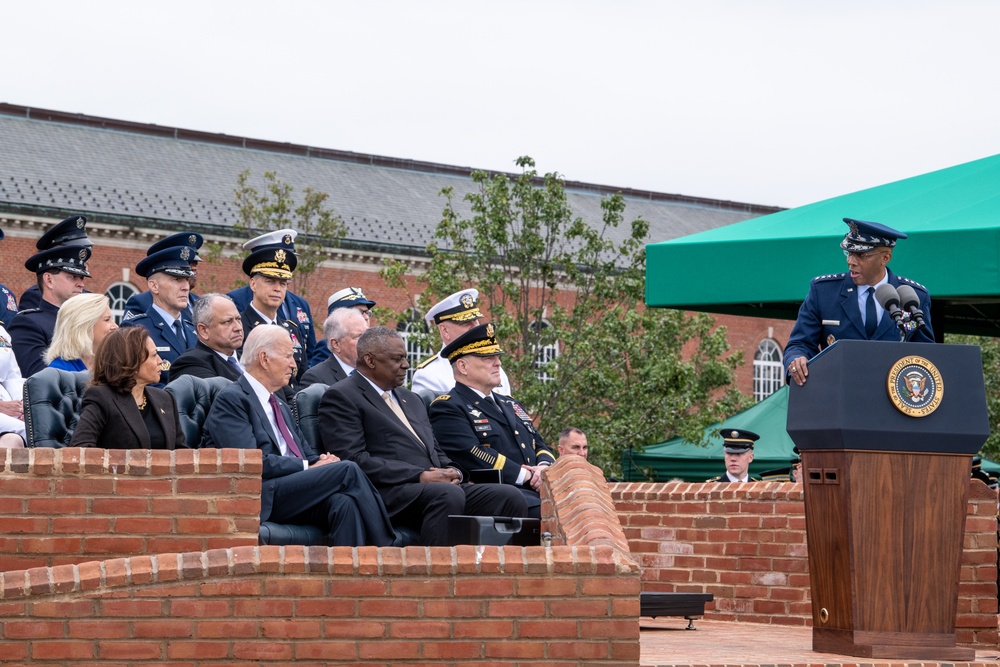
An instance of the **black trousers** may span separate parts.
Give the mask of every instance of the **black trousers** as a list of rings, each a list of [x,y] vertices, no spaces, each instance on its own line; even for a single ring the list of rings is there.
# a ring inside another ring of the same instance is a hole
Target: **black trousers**
[[[316,525],[328,531],[330,546],[387,546],[392,544],[394,535],[389,518],[381,498],[367,477],[355,463],[348,461],[334,463],[311,468],[285,476],[264,481],[265,485],[273,485],[273,500],[269,515],[261,519],[281,523]]]
[[[398,524],[419,528],[422,544],[426,546],[454,546],[449,537],[448,515],[460,515],[522,517],[528,516],[528,510],[524,495],[515,486],[500,484],[468,484],[458,485],[436,482],[421,484],[421,491],[416,500],[392,518]]]

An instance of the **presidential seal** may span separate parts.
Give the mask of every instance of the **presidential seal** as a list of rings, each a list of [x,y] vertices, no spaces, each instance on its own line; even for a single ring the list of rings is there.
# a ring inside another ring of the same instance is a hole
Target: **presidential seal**
[[[908,416],[917,417],[927,416],[937,409],[943,397],[944,387],[942,376],[938,369],[927,359],[917,356],[909,356],[901,359],[892,366],[887,377],[887,388],[890,399],[895,407]]]

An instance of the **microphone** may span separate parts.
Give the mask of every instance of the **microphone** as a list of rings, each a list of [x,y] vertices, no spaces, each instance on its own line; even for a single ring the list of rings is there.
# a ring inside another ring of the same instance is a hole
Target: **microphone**
[[[875,298],[883,309],[891,316],[896,325],[902,327],[903,312],[900,308],[901,299],[895,288],[891,284],[885,283],[876,287],[875,294]]]
[[[900,298],[902,309],[910,313],[912,320],[916,323],[918,327],[925,327],[924,317],[922,312],[919,308],[919,298],[914,289],[908,285],[903,284],[898,289],[898,294]]]

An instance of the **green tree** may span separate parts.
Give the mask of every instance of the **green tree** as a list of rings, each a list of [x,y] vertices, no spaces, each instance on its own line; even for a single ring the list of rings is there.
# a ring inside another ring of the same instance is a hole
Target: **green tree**
[[[309,294],[315,273],[321,262],[329,256],[330,249],[338,246],[341,239],[346,235],[347,229],[341,218],[327,204],[329,194],[306,187],[299,198],[294,197],[294,186],[279,179],[275,172],[264,172],[264,189],[259,189],[251,183],[252,175],[250,170],[244,170],[237,175],[237,186],[234,192],[234,204],[238,215],[234,228],[248,239],[266,232],[286,228],[297,229],[296,247],[297,267],[295,273],[296,292],[305,295]]]
[[[1000,339],[989,337],[980,337],[964,335],[946,334],[945,343],[978,345],[981,350],[985,383],[987,405],[991,430],[991,434],[980,451],[981,455],[994,461],[1000,461],[1000,433],[996,427],[1000,422]]]
[[[602,221],[589,225],[571,211],[562,179],[555,172],[540,178],[530,157],[515,161],[522,171],[515,177],[476,171],[471,175],[477,189],[464,198],[472,216],[465,217],[451,187],[442,191],[446,204],[432,244],[428,246],[430,269],[419,279],[428,285],[415,305],[419,310],[466,285],[476,287],[506,354],[502,361],[515,389],[515,397],[537,417],[539,430],[554,449],[559,431],[571,425],[587,431],[592,461],[610,473],[620,473],[621,453],[679,435],[700,443],[704,427],[743,408],[747,400],[730,387],[742,355],[730,353],[725,330],[706,315],[643,307],[648,223],[640,218],[625,223],[625,200],[619,194],[602,199]],[[397,283],[406,269],[390,263],[382,277]],[[541,359],[539,351],[559,349],[554,359]]]

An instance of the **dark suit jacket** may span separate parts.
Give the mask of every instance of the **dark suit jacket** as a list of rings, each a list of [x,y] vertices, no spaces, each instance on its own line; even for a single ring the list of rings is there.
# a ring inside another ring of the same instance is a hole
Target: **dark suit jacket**
[[[799,310],[797,318],[784,351],[783,361],[786,375],[791,361],[803,356],[808,360],[817,354],[820,350],[841,339],[868,340],[858,302],[858,289],[848,272],[817,277],[811,281],[809,291]],[[897,288],[902,284],[911,285],[918,296],[927,327],[910,332],[907,336],[908,342],[935,342],[931,321],[931,301],[926,288],[905,277],[898,276],[887,268],[888,283]],[[899,329],[886,312],[870,340],[899,341]]]
[[[430,419],[436,438],[445,452],[465,470],[486,469],[502,470],[502,483],[515,484],[522,465],[536,466],[540,463],[552,464],[556,460],[551,451],[533,426],[529,417],[521,405],[509,397],[493,394],[496,404],[491,403],[463,384],[457,383],[450,393],[435,398],[429,409]]]
[[[42,357],[51,343],[59,307],[42,300],[39,306],[33,309],[24,309],[16,314],[7,329],[10,334],[13,351],[23,377],[27,378],[47,367]]]
[[[149,434],[142,417],[130,393],[122,394],[105,385],[90,385],[84,392],[79,419],[71,438],[70,447],[94,447],[113,449],[151,448]],[[164,390],[147,386],[148,409],[153,409],[163,431],[168,449],[188,448],[180,425],[177,408],[173,396]]]
[[[184,375],[191,375],[202,378],[223,377],[230,380],[236,380],[242,375],[216,352],[199,340],[194,347],[189,349],[178,357],[171,366],[170,375],[171,380]]]
[[[332,353],[327,360],[311,368],[303,374],[300,383],[300,389],[308,386],[312,384],[320,383],[328,385],[332,385],[348,377],[339,362]]]
[[[358,464],[378,490],[391,517],[404,509],[417,498],[421,491],[420,474],[428,469],[454,467],[435,439],[423,402],[416,394],[402,387],[395,388],[394,392],[407,419],[420,437],[419,442],[399,419],[365,377],[356,372],[345,380],[330,387],[322,398],[319,411],[322,449]]]
[[[301,458],[282,455],[278,443],[262,406],[245,376],[241,376],[238,380],[217,394],[204,424],[202,447],[261,449],[263,457],[263,477],[261,518],[266,521],[273,505],[274,485],[266,482],[305,470]],[[311,464],[320,458],[298,428],[287,405],[279,398],[279,406],[287,426],[307,461]]]

